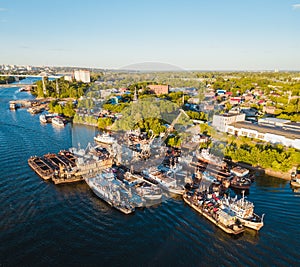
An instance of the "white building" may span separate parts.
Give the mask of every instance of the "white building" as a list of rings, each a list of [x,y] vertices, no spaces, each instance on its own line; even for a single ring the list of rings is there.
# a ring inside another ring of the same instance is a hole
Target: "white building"
[[[275,144],[281,144],[285,146],[290,146],[300,150],[300,132],[298,131],[288,130],[276,127],[265,126],[261,125],[256,125],[249,122],[236,122],[231,125],[227,125],[226,132],[236,136],[244,136],[261,140]]]
[[[217,130],[222,132],[226,132],[226,130],[227,126],[231,124],[236,122],[245,121],[245,114],[224,114],[220,115],[214,115],[213,118],[212,126],[217,129]]]
[[[64,80],[71,82],[73,81],[73,77],[70,75],[65,75],[64,78]]]
[[[258,119],[258,124],[264,125],[275,126],[279,126],[281,127],[288,123],[290,123],[290,120],[282,119],[280,119],[271,117],[269,118],[264,118]]]
[[[80,81],[85,83],[89,83],[90,81],[90,71],[86,70],[78,70],[74,71],[74,77],[76,81]]]

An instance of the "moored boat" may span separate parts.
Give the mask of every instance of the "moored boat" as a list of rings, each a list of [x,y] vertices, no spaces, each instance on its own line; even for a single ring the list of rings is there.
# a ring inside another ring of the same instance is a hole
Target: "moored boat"
[[[47,123],[46,115],[43,114],[39,116],[39,118],[40,122],[45,123]]]
[[[245,168],[243,168],[239,166],[236,166],[234,167],[229,171],[233,174],[239,177],[244,177],[249,174],[249,170]]]
[[[164,190],[171,194],[182,195],[184,192],[184,186],[182,186],[178,185],[176,179],[157,169],[157,168],[152,167],[146,170],[143,170],[143,177],[152,183],[153,181]]]
[[[28,159],[28,164],[42,179],[47,180],[51,179],[53,177],[54,173],[54,168],[42,157],[33,156]]]
[[[202,149],[201,152],[197,151],[196,154],[196,156],[198,159],[199,160],[208,164],[209,164],[221,167],[222,168],[226,168],[227,166],[226,162],[225,162],[220,158],[212,154],[210,154],[208,149]]]
[[[293,173],[292,172],[290,183],[292,187],[300,188],[300,172],[298,171]]]
[[[41,114],[39,117],[40,122],[45,123],[52,122],[52,118],[55,117],[51,114]]]
[[[162,199],[162,192],[161,188],[154,184],[153,184],[146,180],[144,180],[142,176],[128,172],[126,172],[124,176],[123,182],[129,186],[129,187],[134,188],[134,189],[137,193],[138,194],[146,200],[153,201],[157,201]]]
[[[135,208],[132,204],[130,200],[131,196],[129,191],[123,186],[119,180],[115,179],[114,175],[110,170],[97,174],[96,176],[84,179],[94,193],[100,198],[106,202],[113,207],[125,214],[129,214],[134,212]]]
[[[254,212],[254,204],[251,202],[245,199],[245,198],[243,193],[243,197],[241,199],[233,198],[223,198],[222,201],[223,206],[233,211],[244,226],[258,231],[259,230],[263,227],[264,223],[263,221],[264,215],[260,216],[255,213]]]
[[[62,119],[58,117],[53,117],[52,120],[52,124],[56,126],[62,127],[66,126],[65,125]]]
[[[216,198],[212,198],[208,197],[208,195],[203,192],[196,192],[188,191],[183,194],[183,198],[184,202],[194,209],[203,216],[225,232],[229,234],[238,235],[244,232],[244,228],[241,223],[237,218],[235,214],[229,210],[219,208],[219,205]]]
[[[235,189],[242,190],[248,190],[250,187],[252,183],[250,179],[248,178],[235,176],[230,179],[230,187]]]
[[[95,141],[101,143],[111,145],[116,142],[116,139],[108,134],[109,133],[102,133],[104,134],[99,134],[96,136],[94,138]]]

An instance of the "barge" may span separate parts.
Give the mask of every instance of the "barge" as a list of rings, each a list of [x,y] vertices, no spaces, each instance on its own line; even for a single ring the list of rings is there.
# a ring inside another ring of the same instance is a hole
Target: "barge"
[[[52,178],[54,174],[54,169],[43,157],[33,156],[28,159],[28,163],[29,165],[42,179],[47,180],[51,179]]]

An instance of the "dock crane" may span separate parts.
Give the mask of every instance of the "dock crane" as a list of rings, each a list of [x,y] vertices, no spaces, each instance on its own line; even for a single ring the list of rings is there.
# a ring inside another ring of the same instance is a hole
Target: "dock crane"
[[[177,117],[173,120],[170,126],[171,127],[168,127],[161,141],[161,144],[165,142],[165,141],[169,135],[174,129],[174,127],[177,122],[182,114],[184,114],[187,118],[191,119],[190,118],[186,112],[182,109],[179,109],[179,113]]]

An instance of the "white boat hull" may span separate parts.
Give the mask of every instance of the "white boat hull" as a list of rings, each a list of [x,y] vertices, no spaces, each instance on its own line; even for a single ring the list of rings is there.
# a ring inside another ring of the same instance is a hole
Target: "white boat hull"
[[[262,222],[255,222],[248,220],[243,219],[238,217],[239,219],[245,227],[256,230],[257,231],[258,231],[263,227],[264,223]]]

